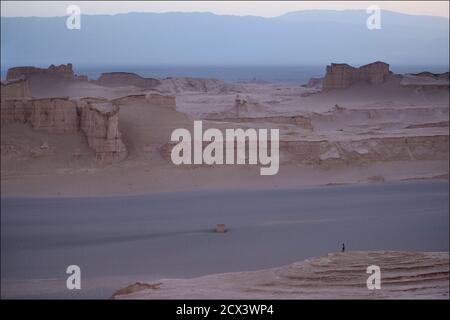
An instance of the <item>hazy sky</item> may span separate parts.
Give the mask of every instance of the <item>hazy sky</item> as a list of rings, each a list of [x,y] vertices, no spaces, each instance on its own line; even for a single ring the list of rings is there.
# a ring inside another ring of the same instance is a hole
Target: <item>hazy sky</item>
[[[66,16],[66,7],[74,3],[81,8],[82,14],[111,14],[133,12],[211,12],[217,14],[244,15],[252,15],[268,17],[278,16],[287,12],[308,9],[329,9],[333,10],[356,9],[365,9],[371,5],[378,5],[381,9],[416,15],[428,15],[449,17],[449,1],[443,1],[195,1],[68,1],[1,1],[1,16],[7,17],[28,16]]]

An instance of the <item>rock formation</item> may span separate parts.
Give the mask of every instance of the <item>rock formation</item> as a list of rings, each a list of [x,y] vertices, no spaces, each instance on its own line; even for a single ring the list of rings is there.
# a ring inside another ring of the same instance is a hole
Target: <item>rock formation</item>
[[[368,164],[376,162],[399,161],[434,160],[449,160],[449,139],[448,135],[431,135],[429,136],[393,137],[370,138],[353,141],[329,141],[325,140],[313,141],[304,140],[290,141],[280,141],[280,151],[281,163],[295,163],[316,166],[326,166],[353,164]]]
[[[304,86],[307,88],[322,89],[323,81],[325,79],[321,78],[310,78],[310,79],[306,85]]]
[[[249,117],[257,116],[266,113],[267,107],[258,101],[253,99],[248,96],[244,98],[239,95],[236,95],[235,102],[233,107],[230,111],[234,114],[236,118]]]
[[[23,123],[30,122],[32,126],[35,130],[44,130],[50,133],[65,133],[78,131],[78,124],[77,105],[75,101],[70,100],[66,97],[53,97],[55,98],[32,99],[2,99],[1,104],[1,124],[15,122],[19,122]]]
[[[440,74],[435,74],[428,72],[422,72],[415,74],[407,74],[403,75],[401,80],[400,85],[411,88],[423,90],[441,90],[439,89],[448,90],[449,88],[449,72],[444,73]]]
[[[24,123],[28,121],[30,117],[32,108],[32,100],[12,99],[2,99],[1,104],[1,124],[16,122]]]
[[[176,100],[175,96],[169,95],[165,95],[153,93],[146,95],[146,97],[147,101],[152,105],[162,106],[167,107],[174,109],[176,109]]]
[[[44,130],[50,133],[61,133],[78,132],[79,122],[77,111],[77,103],[66,97],[55,97],[51,98],[35,99],[31,100],[31,111],[29,120],[35,130]]]
[[[392,73],[389,70],[389,65],[380,61],[379,61],[362,66],[358,68],[353,67],[347,64],[337,64],[333,63],[326,68],[326,74],[323,83],[323,91],[327,91],[335,89],[341,89],[346,88],[357,82],[366,82],[373,85],[384,83],[386,76]]]
[[[2,125],[8,123],[16,122],[25,123],[29,122],[35,130],[44,130],[50,133],[73,133],[81,130],[86,136],[89,145],[95,152],[96,157],[100,162],[105,164],[123,160],[127,155],[127,150],[122,140],[118,125],[119,121],[118,116],[119,106],[101,98],[84,98],[77,101],[62,97],[52,97],[54,98],[30,99],[2,99],[1,104],[1,119]]]
[[[160,85],[156,88],[163,92],[175,93],[190,92],[195,92],[212,93],[216,94],[232,92],[240,92],[241,88],[237,85],[228,84],[220,80],[209,78],[201,78],[179,77],[174,78],[170,78],[162,79]]]
[[[171,108],[175,110],[176,108],[176,100],[175,96],[156,93],[152,93],[148,94],[143,94],[129,95],[117,98],[111,101],[118,105],[133,103],[142,103],[146,105],[167,107]]]
[[[237,118],[241,115],[242,112],[246,112],[248,115],[248,101],[244,98],[243,98],[238,95],[236,95],[234,107],[234,111]]]
[[[25,76],[18,77],[20,78],[4,81],[1,82],[1,100],[14,99],[29,99],[32,97],[28,81]]]
[[[1,83],[1,123],[18,122],[26,122],[31,114],[31,104],[30,100],[32,97],[28,82],[28,81],[24,75],[16,79],[3,81]]]
[[[121,134],[119,130],[119,106],[110,102],[100,102],[84,101],[79,105],[80,115],[80,128],[86,135],[90,147],[95,151],[97,159],[104,163],[110,163],[123,160],[127,155],[127,150],[121,138]]]
[[[122,72],[111,72],[109,73],[102,73],[98,80],[94,81],[96,84],[108,87],[133,86],[142,88],[149,89],[153,88],[160,84],[159,80],[152,78],[145,78],[138,75],[134,73]]]
[[[85,134],[89,145],[95,152],[96,158],[102,163],[111,163],[125,159],[127,155],[127,150],[121,138],[121,134],[119,130],[119,104],[135,100],[162,106],[166,106],[176,109],[175,97],[154,93],[146,95],[133,95],[122,97],[112,101],[100,97],[87,97],[77,100],[73,100],[66,97],[54,97],[37,99],[32,97],[28,78],[31,77],[38,82],[43,78],[34,76],[51,76],[52,79],[71,80],[87,80],[86,77],[74,75],[71,64],[56,66],[52,65],[47,69],[32,67],[19,67],[8,69],[7,80],[1,83],[1,125],[14,122],[30,123],[33,129],[59,134],[76,132],[80,131]],[[103,74],[99,82],[109,85],[120,84],[134,85],[149,88],[159,84],[157,79],[143,78],[138,75],[118,72],[119,73]]]
[[[366,251],[353,251],[342,253],[330,253],[325,256],[311,258],[284,266],[263,270],[215,274],[189,279],[163,279],[153,284],[136,284],[120,290],[112,296],[116,299],[298,299],[409,299],[415,298],[449,299],[449,252]],[[367,290],[368,273],[366,268],[371,265],[381,266],[382,282],[382,290]]]
[[[427,160],[432,161],[449,159],[449,139],[448,135],[431,135],[429,136],[395,137],[371,138],[363,139],[355,141],[336,141],[320,140],[316,141],[306,140],[283,140],[279,142],[280,152],[280,163],[284,165],[287,164],[299,164],[313,167],[328,168],[337,166],[356,165],[367,165],[378,162]],[[172,142],[168,142],[160,148],[161,155],[168,161],[171,161],[171,150],[176,143]]]
[[[71,62],[66,65],[63,64],[58,66],[51,65],[47,68],[39,68],[31,66],[14,67],[9,69],[7,73],[6,80],[16,79],[22,76],[28,77],[34,75],[55,75],[63,78],[68,80],[72,80],[75,78]]]
[[[450,73],[448,72],[435,74],[427,71],[423,71],[423,72],[412,74],[410,75],[421,77],[427,77],[432,78],[438,80],[444,80],[449,81]]]

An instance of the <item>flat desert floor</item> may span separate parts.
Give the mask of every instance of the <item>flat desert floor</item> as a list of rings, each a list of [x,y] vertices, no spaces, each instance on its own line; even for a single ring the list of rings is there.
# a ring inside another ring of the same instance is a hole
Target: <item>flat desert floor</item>
[[[338,186],[280,190],[172,193],[127,197],[55,198],[2,198],[2,233],[1,261],[2,297],[31,298],[109,298],[117,290],[137,281],[144,283],[158,283],[160,279],[196,277],[216,273],[247,271],[277,267],[339,251],[344,242],[351,257],[354,251],[382,250],[448,252],[449,222],[449,188],[447,182],[427,181],[368,185]],[[67,265],[78,264],[82,271],[82,290],[68,291],[65,286]],[[433,290],[433,282],[418,283],[431,288],[426,292],[430,296],[443,294],[441,284],[448,282],[448,254],[447,268]],[[362,281],[358,286],[365,289],[366,266],[362,261],[357,268],[351,268],[354,278]],[[204,297],[202,292],[188,295],[196,281],[171,297]],[[245,294],[236,288],[221,293],[212,290],[210,298]],[[225,223],[228,231],[222,234],[214,232],[217,223]],[[307,297],[299,289],[281,297]],[[417,291],[401,291],[397,297],[414,297]],[[330,281],[316,288],[322,292],[335,285]],[[170,298],[173,291],[161,291],[161,295],[149,297]],[[418,264],[416,272],[425,274],[430,270]],[[435,259],[445,266],[445,255]],[[397,258],[398,268],[403,263]],[[324,297],[334,297],[331,292]],[[262,296],[269,297],[269,290]]]

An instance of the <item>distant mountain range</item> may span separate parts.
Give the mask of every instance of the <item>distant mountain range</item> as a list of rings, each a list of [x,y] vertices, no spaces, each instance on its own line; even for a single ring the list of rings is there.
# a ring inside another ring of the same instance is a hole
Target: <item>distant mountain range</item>
[[[365,26],[368,15],[365,11],[315,11],[294,12],[273,18],[246,16],[217,15],[209,13],[135,13],[112,15],[81,15],[81,30],[70,30],[66,28],[66,17],[43,18],[39,17],[13,18],[1,17],[1,68],[19,65],[45,66],[70,62],[77,66],[102,65],[151,65],[168,64],[193,65],[325,65],[331,62],[346,62],[354,66],[380,60],[393,64],[449,65],[449,18],[408,15],[386,11],[381,14],[381,30],[370,30]]]

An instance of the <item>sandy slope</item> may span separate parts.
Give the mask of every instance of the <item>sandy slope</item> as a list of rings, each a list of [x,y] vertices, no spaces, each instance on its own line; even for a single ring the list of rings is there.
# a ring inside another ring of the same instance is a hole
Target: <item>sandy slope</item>
[[[318,299],[449,299],[449,252],[425,252],[421,253],[386,251],[355,251],[343,253],[331,253],[326,256],[312,258],[286,266],[258,271],[219,274],[190,279],[163,279],[151,284],[136,283],[115,293],[114,298],[125,299]],[[381,270],[381,290],[368,290],[366,283],[369,276],[366,272],[366,268],[371,265],[378,265]]]

